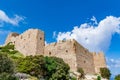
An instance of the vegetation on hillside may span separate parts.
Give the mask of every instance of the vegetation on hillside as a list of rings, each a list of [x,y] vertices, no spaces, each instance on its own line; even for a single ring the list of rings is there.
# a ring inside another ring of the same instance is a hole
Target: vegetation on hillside
[[[55,57],[45,57],[41,55],[31,56],[27,56],[25,57],[20,53],[16,50],[15,49],[13,44],[10,43],[2,47],[0,47],[0,80],[18,80],[17,76],[14,74],[19,73],[20,73],[19,77],[22,74],[29,75],[30,77],[30,79],[36,80],[42,78],[46,80],[76,80],[76,78],[72,77],[71,77],[69,72],[70,68],[69,65],[64,62],[63,59]],[[108,68],[101,68],[100,71],[102,77],[105,78],[109,79],[111,75],[111,74]],[[81,78],[84,78],[85,76],[85,74],[82,68],[80,68],[79,67],[78,72],[81,73]],[[116,76],[115,80],[119,80],[120,75],[119,75],[117,76]],[[96,78],[99,80],[100,80],[100,77]]]
[[[15,50],[14,45],[13,45],[10,43],[5,46],[1,47],[0,48],[0,67],[1,65],[0,70],[0,80],[17,80],[17,79],[14,75],[14,74],[19,73],[21,74],[19,76],[24,73],[34,77],[39,78],[37,79],[44,78],[46,80],[61,80],[61,79],[65,80],[69,80],[70,76],[69,78],[69,69],[70,69],[69,65],[64,62],[61,58],[53,57],[45,57],[40,55],[36,56],[27,56],[25,57],[17,51]]]
[[[19,58],[25,57],[21,54],[21,53],[16,50],[15,49],[13,44],[12,43],[8,43],[8,44],[2,47],[0,47],[0,53],[3,53],[8,55],[11,59],[16,60]]]
[[[7,55],[0,52],[0,80],[17,80],[17,79],[14,75],[14,63],[12,61]]]
[[[65,63],[64,62],[62,59],[54,57],[50,57],[36,56],[28,56],[24,58],[19,60],[17,66],[18,73],[19,72],[29,74],[38,78],[43,78],[47,80],[56,80],[54,79],[58,80],[65,79],[63,80],[68,80],[69,78],[69,69],[70,69],[68,65]]]

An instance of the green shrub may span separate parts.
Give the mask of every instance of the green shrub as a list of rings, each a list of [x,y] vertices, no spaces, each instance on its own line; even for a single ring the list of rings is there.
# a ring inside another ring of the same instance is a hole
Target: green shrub
[[[55,57],[45,57],[45,63],[46,61],[45,67],[47,71],[45,72],[47,72],[46,77],[47,80],[63,80],[61,79],[65,80],[69,80],[69,69],[70,69],[69,65],[64,62],[63,59]]]
[[[2,49],[9,49],[14,50],[14,46],[11,42],[9,43],[3,47],[0,48]]]
[[[97,76],[97,80],[101,80],[101,77],[99,76]]]
[[[12,61],[7,55],[7,54],[0,53],[0,73],[6,72],[7,73],[14,73],[14,65]]]
[[[15,61],[19,58],[24,57],[24,55],[20,53],[16,50],[14,50],[14,45],[10,43],[8,43],[8,44],[2,47],[0,47],[0,52],[8,55],[11,59]]]
[[[118,76],[115,76],[115,80],[120,80],[120,74],[116,75]]]
[[[71,80],[77,80],[76,77],[72,77]]]
[[[77,72],[81,73],[81,74],[80,78],[84,78],[85,76],[84,70],[82,68],[78,68]]]
[[[103,78],[109,79],[111,75],[110,70],[107,68],[100,68],[100,73]]]
[[[27,57],[19,59],[18,62],[17,67],[17,71],[23,73],[30,74],[31,76],[35,76],[39,78],[43,76],[44,74],[45,76],[44,65],[45,65],[44,58],[43,56],[27,56]]]
[[[6,73],[1,73],[0,76],[0,80],[20,80],[18,78],[13,75]]]
[[[62,59],[54,57],[50,57],[36,56],[28,56],[24,58],[21,58],[18,62],[17,67],[17,71],[22,73],[31,74],[29,75],[34,76],[38,78],[45,78],[47,80],[63,80],[61,79],[65,80],[69,80],[69,72],[70,66],[69,68],[68,64],[64,63],[64,61]]]

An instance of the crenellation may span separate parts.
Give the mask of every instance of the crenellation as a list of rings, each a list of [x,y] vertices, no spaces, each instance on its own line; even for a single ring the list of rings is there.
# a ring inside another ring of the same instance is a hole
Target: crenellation
[[[33,55],[38,55],[51,56],[55,56],[61,58],[67,63],[69,64],[71,72],[72,71],[77,71],[78,68],[84,68],[82,69],[86,72],[84,73],[89,73],[93,74],[95,73],[99,73],[100,68],[102,67],[106,67],[106,63],[104,53],[102,52],[97,53],[95,52],[89,52],[89,50],[85,48],[75,40],[73,39],[65,40],[61,40],[57,42],[55,42],[45,45],[45,43],[44,32],[40,30],[36,29],[30,29],[26,31],[21,34],[15,33],[10,33],[7,38],[5,44],[10,43],[8,42],[12,42],[15,46],[15,49],[22,53],[26,56]]]

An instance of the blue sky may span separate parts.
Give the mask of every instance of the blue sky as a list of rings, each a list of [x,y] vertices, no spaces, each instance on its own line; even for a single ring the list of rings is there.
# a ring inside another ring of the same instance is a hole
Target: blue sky
[[[119,3],[120,5],[120,0],[70,0],[1,0],[0,3],[0,42],[1,46],[3,44],[6,37],[9,32],[16,32],[21,33],[26,30],[30,28],[37,28],[42,30],[45,31],[45,36],[47,44],[48,43],[63,39],[69,39],[74,38],[85,47],[89,49],[91,51],[95,51],[97,52],[101,50],[104,51],[107,58],[107,62],[113,74],[117,74],[120,73],[120,46],[119,48],[120,42],[120,34],[119,30],[120,30],[119,26],[120,22],[120,8]],[[90,45],[93,44],[95,45]]]

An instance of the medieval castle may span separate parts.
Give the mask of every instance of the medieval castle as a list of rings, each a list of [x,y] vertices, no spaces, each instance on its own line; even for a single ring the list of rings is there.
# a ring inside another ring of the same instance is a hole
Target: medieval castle
[[[87,73],[93,74],[98,73],[99,73],[100,68],[105,67],[106,67],[106,61],[103,53],[102,52],[98,53],[94,53],[90,52],[81,45],[75,40],[74,39],[70,40],[65,40],[53,43],[46,45],[45,44],[44,32],[40,30],[36,29],[30,29],[21,34],[15,33],[10,33],[7,38],[5,44],[10,43],[8,42],[12,42],[15,46],[16,50],[17,50],[22,53],[24,53],[22,54],[26,56],[33,55],[39,55],[50,56],[54,56],[62,58],[65,62],[69,64],[71,71],[77,71],[78,68],[83,68],[84,72]]]

